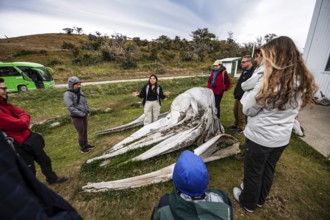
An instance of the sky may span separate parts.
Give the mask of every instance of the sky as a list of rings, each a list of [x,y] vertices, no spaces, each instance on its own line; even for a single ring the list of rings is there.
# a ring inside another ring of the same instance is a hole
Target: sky
[[[0,0],[0,38],[21,36],[48,33],[66,33],[61,29],[66,28],[80,27],[86,35],[97,31],[104,35],[122,34],[128,37],[138,37],[149,40],[155,39],[164,34],[172,39],[176,36],[190,40],[192,32],[200,28],[208,28],[209,32],[215,34],[220,41],[228,38],[228,32],[232,32],[234,40],[241,44],[252,42],[256,42],[257,37],[272,33],[291,37],[302,52],[307,36],[316,0],[187,0]]]

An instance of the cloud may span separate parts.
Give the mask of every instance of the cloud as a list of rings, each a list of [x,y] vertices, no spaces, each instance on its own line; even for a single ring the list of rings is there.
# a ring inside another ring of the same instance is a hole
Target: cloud
[[[234,33],[234,38],[240,43],[256,41],[256,37],[272,33],[290,36],[303,47],[305,42],[314,6],[316,0],[306,0],[302,3],[298,0],[287,1],[283,0],[227,0],[145,0],[141,1],[133,0],[56,0],[0,0],[0,37],[6,35],[10,37],[34,34],[63,32],[62,29],[68,27],[82,27],[85,34],[98,32],[109,35],[119,33],[132,37],[140,37],[144,39],[154,39],[162,35],[172,37],[179,36],[183,38],[190,39],[191,32],[201,28],[207,28],[220,39],[227,39],[229,30]]]

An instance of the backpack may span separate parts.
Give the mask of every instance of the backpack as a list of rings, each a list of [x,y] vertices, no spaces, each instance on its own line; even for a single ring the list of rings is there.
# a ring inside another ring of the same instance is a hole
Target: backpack
[[[223,84],[226,84],[227,88],[225,91],[227,91],[231,89],[232,89],[234,82],[234,81],[233,77],[229,76],[227,72],[225,71],[223,71],[222,74],[223,80]]]

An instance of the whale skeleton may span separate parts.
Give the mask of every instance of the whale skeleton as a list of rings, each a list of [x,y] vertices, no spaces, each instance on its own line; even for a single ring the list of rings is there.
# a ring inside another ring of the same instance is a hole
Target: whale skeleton
[[[117,180],[103,182],[93,183],[89,183],[82,187],[83,191],[90,192],[102,192],[112,190],[119,190],[136,188],[149,185],[164,182],[171,181],[175,163],[159,170],[146,174],[129,178]],[[229,135],[225,134],[220,134],[211,139],[207,142],[201,145],[194,150],[194,153],[202,158],[205,163],[217,160],[234,155],[240,152],[239,146],[239,142],[233,137]],[[220,147],[226,143],[234,143],[228,147],[222,148]]]
[[[109,163],[111,158],[135,149],[155,145],[145,152],[125,162],[141,161],[149,159],[153,157],[165,154],[194,145],[199,146],[195,151],[201,147],[206,148],[204,152],[210,152],[206,149],[213,149],[211,154],[206,155],[201,153],[197,154],[207,160],[207,158],[221,158],[230,155],[237,154],[237,149],[232,146],[232,152],[220,155],[214,153],[223,151],[216,150],[219,145],[229,142],[238,148],[239,144],[237,140],[231,136],[224,133],[224,129],[216,115],[213,91],[207,88],[191,88],[175,98],[167,115],[154,122],[143,127],[115,145],[109,150],[102,155],[85,161],[88,163],[101,160],[100,166]],[[173,164],[155,172],[137,177],[133,177],[126,179],[107,182],[88,184],[82,188],[87,191],[98,191],[96,185],[102,189],[113,189],[132,188],[150,184],[150,182],[158,182],[167,181],[171,179]],[[96,132],[96,136],[120,131],[141,125],[143,115],[131,123],[114,128]],[[110,188],[103,185],[111,184]],[[114,184],[119,186],[111,186]]]

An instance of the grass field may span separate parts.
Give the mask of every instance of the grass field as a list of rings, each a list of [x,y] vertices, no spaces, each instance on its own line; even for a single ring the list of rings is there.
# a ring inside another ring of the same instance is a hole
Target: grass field
[[[112,84],[82,87],[90,106],[94,109],[89,119],[89,138],[91,143],[98,146],[87,154],[80,153],[75,129],[72,125],[62,98],[65,89],[53,89],[32,91],[28,93],[19,93],[10,95],[10,102],[17,105],[30,113],[34,124],[33,130],[43,133],[46,141],[46,151],[52,159],[54,169],[60,175],[67,175],[70,179],[63,184],[49,186],[70,202],[85,219],[149,219],[153,208],[163,194],[171,192],[173,188],[172,182],[153,185],[137,189],[96,193],[85,193],[80,188],[90,182],[113,180],[142,174],[156,170],[172,163],[179,157],[180,151],[141,162],[122,164],[120,163],[138,154],[144,150],[138,150],[116,157],[107,166],[99,167],[97,163],[85,164],[86,160],[100,155],[112,146],[138,129],[138,128],[115,134],[97,137],[93,136],[93,132],[120,125],[130,122],[143,113],[143,108],[135,103],[142,101],[130,95],[134,91],[140,90],[144,82]],[[283,154],[277,166],[273,187],[264,207],[257,209],[255,213],[249,214],[242,210],[232,196],[232,188],[239,185],[243,177],[243,162],[231,157],[206,164],[209,171],[209,188],[220,188],[228,193],[234,207],[234,219],[330,219],[330,162],[294,134],[289,145]],[[167,111],[176,95],[192,87],[205,87],[207,79],[206,77],[196,77],[189,79],[183,79],[159,81],[165,91],[171,91],[171,97],[162,102],[162,112]],[[234,102],[232,91],[225,93],[221,106],[221,121],[225,128],[233,124],[234,120],[232,111]],[[50,124],[56,121],[61,122],[60,126],[51,128]],[[38,170],[38,178],[45,183],[44,178]],[[244,136],[235,136],[243,143]],[[47,121],[42,124],[36,124],[42,121]]]

